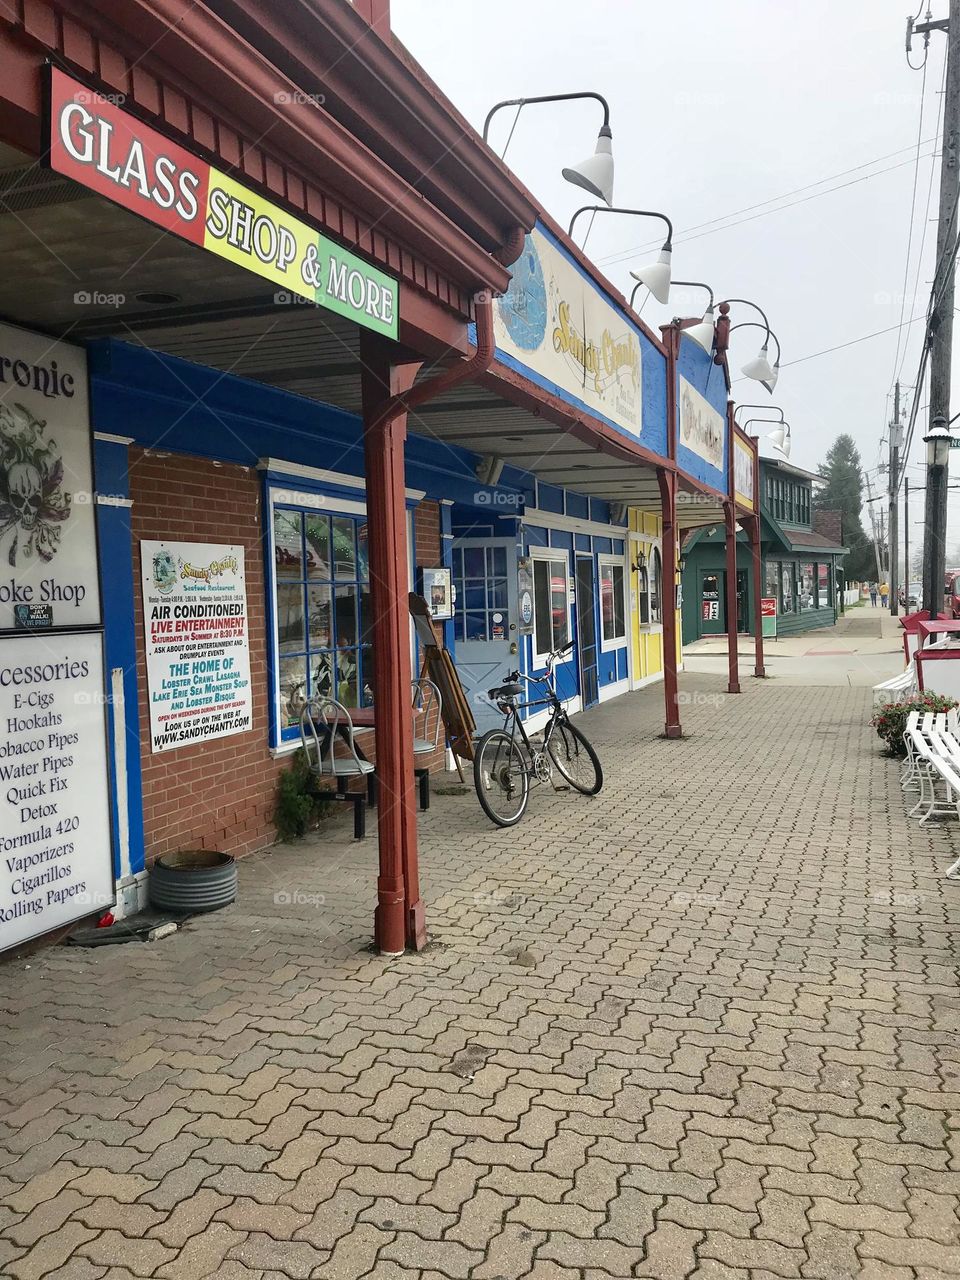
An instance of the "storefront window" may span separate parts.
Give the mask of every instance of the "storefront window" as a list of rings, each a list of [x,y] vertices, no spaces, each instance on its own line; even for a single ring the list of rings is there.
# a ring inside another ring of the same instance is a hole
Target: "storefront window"
[[[651,560],[652,567],[650,589],[650,621],[657,624],[662,623],[662,561],[659,547],[654,547]]]
[[[780,615],[792,614],[794,610],[794,590],[793,567],[792,563],[781,563],[780,570],[781,591],[780,596]]]
[[[801,613],[816,608],[816,587],[815,566],[811,563],[802,563],[799,567],[799,606]]]
[[[817,566],[818,574],[818,604],[820,608],[831,607],[832,604],[830,586],[830,565],[821,563]]]
[[[765,565],[765,578],[764,595],[769,598],[779,600],[779,566],[778,562],[772,561],[767,561]]]
[[[305,701],[311,697],[331,696],[349,708],[372,704],[373,661],[366,521],[352,517],[325,515],[283,507],[274,510],[275,611],[279,676],[279,716],[281,731],[296,728]]]
[[[624,566],[621,560],[608,559],[601,556],[599,561],[600,604],[603,647],[613,647],[624,642],[626,633],[624,595]]]
[[[538,555],[533,558],[534,600],[534,648],[536,657],[543,657],[550,652],[566,645],[569,640],[568,577],[568,564],[566,556],[542,557]]]

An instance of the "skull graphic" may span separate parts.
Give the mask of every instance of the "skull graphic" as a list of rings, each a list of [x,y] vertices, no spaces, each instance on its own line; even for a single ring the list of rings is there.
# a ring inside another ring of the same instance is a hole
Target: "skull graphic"
[[[8,501],[16,516],[17,522],[24,531],[32,531],[36,524],[43,500],[41,475],[37,467],[28,462],[20,462],[11,467],[8,476]]]
[[[6,558],[10,566],[16,566],[19,556],[30,558],[36,555],[43,561],[50,561],[58,550],[63,526],[71,512],[71,495],[63,490],[64,468],[56,443],[53,439],[44,440],[47,422],[33,415],[26,406],[0,404],[0,537],[10,534]]]

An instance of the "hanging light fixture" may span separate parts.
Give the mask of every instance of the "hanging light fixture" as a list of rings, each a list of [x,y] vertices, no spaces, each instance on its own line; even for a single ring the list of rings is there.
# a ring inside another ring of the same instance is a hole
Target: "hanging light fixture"
[[[677,287],[695,287],[705,289],[710,297],[708,307],[699,323],[682,329],[682,334],[690,338],[698,344],[708,355],[712,353],[715,337],[715,324],[716,316],[714,302],[714,294],[712,288],[704,282],[686,281],[677,280],[672,283]]]
[[[772,395],[778,381],[780,362],[780,345],[776,334],[767,325],[761,325],[756,322],[742,322],[730,328],[731,335],[736,329],[747,327],[764,328],[766,336],[759,353],[742,367],[741,371],[743,375],[760,383]],[[769,343],[772,338],[776,348],[776,357],[772,365],[769,356]]]
[[[561,169],[564,179],[584,189],[610,206],[613,200],[614,170],[609,105],[603,96],[594,92],[579,92],[531,97],[499,102],[490,109],[484,122],[483,139],[487,141],[492,118],[501,109],[512,106],[517,107],[517,118],[525,105],[581,99],[594,99],[602,105],[604,114],[594,153],[576,165]],[[501,157],[505,155],[513,133],[512,129]]]
[[[576,211],[570,221],[568,233],[572,239],[577,220],[585,213],[609,213],[657,219],[665,223],[667,228],[667,236],[660,253],[656,261],[635,271],[630,272],[634,279],[648,287],[655,298],[662,303],[668,302],[671,279],[672,238],[673,230],[672,222],[665,214],[654,211],[618,207],[586,206]]]
[[[736,303],[749,306],[759,313],[763,321],[762,326],[754,322],[743,322],[732,327],[729,332],[742,327],[761,327],[765,330],[765,338],[759,353],[742,368],[741,372],[747,377],[760,382],[771,395],[778,383],[780,364],[780,346],[779,341],[771,329],[765,312],[756,304],[748,300],[737,298],[725,299],[719,306],[729,308],[729,304]],[[769,342],[772,337],[776,347],[776,359],[772,365],[769,361]]]

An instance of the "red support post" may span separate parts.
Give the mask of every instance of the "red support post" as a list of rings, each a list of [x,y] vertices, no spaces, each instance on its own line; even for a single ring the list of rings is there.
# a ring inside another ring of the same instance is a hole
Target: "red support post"
[[[763,635],[763,623],[761,609],[761,601],[763,588],[761,551],[760,546],[760,516],[756,515],[747,522],[747,530],[751,556],[755,605],[754,614],[755,662],[754,677],[765,678]]]
[[[410,389],[419,368],[419,363],[395,364],[397,349],[376,335],[361,330],[360,345],[368,531],[373,627],[379,863],[375,940],[382,955],[397,955],[407,947],[418,950],[426,944],[424,909],[420,900],[414,780],[409,608],[409,570],[404,459],[407,417],[405,412],[383,413],[383,406],[393,397]]]
[[[728,647],[728,693],[737,695],[741,692],[738,667],[737,592],[737,524],[735,508],[733,501],[726,501],[724,505],[725,527],[726,578],[725,600],[726,624]]]
[[[665,716],[664,736],[668,738],[682,738],[679,708],[677,662],[677,631],[676,608],[677,586],[676,472],[659,469],[657,473],[661,496],[662,528],[662,553],[663,575],[661,607],[663,623],[663,653]]]

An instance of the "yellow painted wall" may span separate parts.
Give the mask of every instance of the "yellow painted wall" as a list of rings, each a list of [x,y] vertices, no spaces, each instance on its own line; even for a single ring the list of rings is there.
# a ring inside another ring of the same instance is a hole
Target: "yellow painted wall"
[[[632,669],[634,681],[646,679],[663,671],[663,639],[661,631],[653,632],[646,628],[641,628],[639,617],[639,573],[637,569],[635,552],[639,549],[645,556],[649,572],[652,565],[653,539],[660,537],[662,530],[661,516],[654,512],[631,508],[628,513],[629,530],[633,534],[640,535],[640,541],[630,540],[629,547],[631,559],[630,584],[632,654]]]

